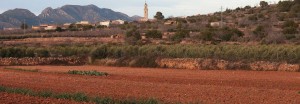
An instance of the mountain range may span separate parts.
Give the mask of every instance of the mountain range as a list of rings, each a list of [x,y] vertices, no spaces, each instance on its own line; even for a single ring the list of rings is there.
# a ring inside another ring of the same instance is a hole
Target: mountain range
[[[72,23],[80,21],[88,21],[92,23],[93,23],[105,20],[110,20],[123,19],[121,20],[131,21],[136,20],[142,18],[138,16],[129,17],[128,15],[127,15],[123,13],[114,11],[110,9],[104,8],[100,8],[94,5],[81,6],[79,5],[67,5],[54,9],[50,7],[49,7],[45,9],[37,16],[33,13],[30,11],[26,9],[19,9],[19,8],[6,11],[1,14],[0,15],[0,29],[6,27],[18,27],[23,23],[25,22],[29,26],[41,24],[55,23],[59,24],[62,23]]]

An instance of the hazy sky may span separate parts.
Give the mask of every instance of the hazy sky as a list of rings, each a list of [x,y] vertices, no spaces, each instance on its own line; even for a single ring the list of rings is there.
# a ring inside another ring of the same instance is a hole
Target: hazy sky
[[[10,9],[19,8],[29,9],[29,10],[37,15],[41,13],[41,11],[47,7],[57,8],[67,4],[74,5],[86,5],[93,4],[101,8],[108,8],[130,15],[128,16],[138,15],[143,16],[143,8],[145,0],[1,0],[0,5],[0,13]],[[171,16],[186,16],[198,14],[205,14],[220,11],[221,5],[225,8],[230,8],[243,7],[247,5],[253,6],[258,5],[261,0],[147,0],[149,7],[149,17],[153,17],[157,11],[161,11],[166,17]],[[278,0],[264,0],[272,3],[280,1]]]

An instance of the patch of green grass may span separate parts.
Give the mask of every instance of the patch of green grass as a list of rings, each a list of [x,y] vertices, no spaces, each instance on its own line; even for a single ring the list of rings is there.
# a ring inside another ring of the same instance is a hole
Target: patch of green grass
[[[6,88],[4,87],[5,90],[3,91],[10,93],[21,94],[26,95],[30,95],[34,92],[32,90],[20,88]]]
[[[95,71],[82,71],[74,70],[70,70],[69,69],[68,74],[83,75],[96,76],[106,76],[109,74],[106,72],[100,72],[93,70]]]
[[[46,98],[51,97],[53,96],[53,92],[51,91],[40,91],[42,92],[38,92],[37,95],[37,96]]]
[[[31,72],[38,72],[40,70],[38,69],[29,69],[15,68],[10,68],[6,67],[3,69],[10,70],[22,71]]]
[[[76,93],[72,95],[72,99],[79,102],[88,102],[89,100],[89,98],[86,94],[82,93]]]
[[[110,98],[102,98],[96,97],[93,99],[93,103],[94,102],[97,104],[113,104],[114,102],[114,100]]]
[[[0,92],[5,92],[6,91],[6,87],[0,86]]]
[[[52,96],[57,99],[71,99],[72,98],[72,94],[66,93],[63,93],[59,94]]]
[[[153,98],[145,100],[142,100],[142,103],[144,104],[158,104],[159,102],[159,101]]]
[[[140,100],[130,99],[120,100],[109,98],[91,97],[87,95],[84,93],[55,93],[51,91],[44,91],[36,92],[29,89],[19,88],[13,88],[2,86],[0,84],[0,92],[3,92],[12,93],[26,95],[40,97],[49,98],[64,99],[69,100],[73,100],[79,102],[90,102],[98,104],[158,104],[161,103],[157,100],[153,99]]]

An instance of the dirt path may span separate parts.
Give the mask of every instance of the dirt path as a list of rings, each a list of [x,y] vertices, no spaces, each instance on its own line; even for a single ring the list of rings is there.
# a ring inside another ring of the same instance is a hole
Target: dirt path
[[[17,67],[27,69],[41,69],[41,72],[36,73],[30,72],[24,72],[0,70],[0,84],[5,86],[16,87],[23,87],[38,90],[51,90],[59,92],[85,92],[92,96],[106,96],[119,99],[130,98],[156,98],[168,102],[190,102],[215,103],[253,103],[284,104],[282,103],[296,104],[300,104],[300,94],[297,93],[300,91],[300,73],[294,72],[269,72],[247,71],[232,71],[214,70],[210,71],[200,70],[181,70],[141,68],[129,68],[92,66],[15,66]],[[110,76],[104,77],[83,76],[77,75],[71,75],[53,72],[66,72],[69,70],[96,70],[110,73]]]

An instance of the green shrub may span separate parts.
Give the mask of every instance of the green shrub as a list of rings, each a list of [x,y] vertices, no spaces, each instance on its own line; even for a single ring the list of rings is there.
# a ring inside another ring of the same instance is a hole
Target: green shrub
[[[114,104],[115,101],[113,99],[109,98],[102,98],[104,99],[97,97],[93,99],[93,103],[94,102],[97,104]]]
[[[141,36],[139,31],[135,28],[132,29],[126,32],[126,38],[130,38],[131,37],[137,40],[141,39]]]
[[[221,37],[222,40],[226,41],[230,41],[231,37],[232,39],[233,34],[227,33],[228,34],[223,34]]]
[[[5,92],[18,94],[29,95],[32,93],[32,90],[20,88],[7,88],[6,87]]]
[[[291,8],[291,12],[296,13],[300,13],[300,4],[295,4],[297,5],[293,5]],[[298,15],[298,17],[299,17],[299,16]]]
[[[142,100],[141,99],[140,104],[159,104],[159,100],[158,102],[156,99],[150,98],[152,99]]]
[[[214,34],[211,30],[207,29],[201,32],[201,36],[199,38],[202,40],[208,41],[212,41],[213,40],[213,36]]]
[[[260,26],[257,26],[253,32],[255,36],[259,38],[263,38],[267,36],[267,32],[266,32],[264,27],[262,25],[258,25]]]
[[[261,1],[260,4],[261,7],[263,8],[268,6],[269,5],[268,2],[264,1]]]
[[[231,28],[226,27],[221,29],[222,34],[221,34],[220,38],[225,41],[230,41],[232,36],[235,34],[229,29]]]
[[[161,13],[163,12],[156,12],[156,15],[153,17],[158,20],[163,20],[165,18],[163,14]]]
[[[250,15],[248,18],[248,20],[255,21],[259,20],[258,19],[257,14],[252,14],[254,15]]]
[[[25,56],[24,52],[25,54],[25,48],[23,47],[17,47],[19,48],[15,47],[4,47],[6,48],[2,48],[0,53],[1,55],[1,57],[15,57],[20,58]]]
[[[296,28],[292,27],[287,27],[283,29],[283,34],[297,34],[298,32]],[[287,39],[292,39],[289,37],[287,37]],[[296,36],[292,37],[292,38],[296,38],[294,37]]]
[[[174,41],[180,41],[184,38],[189,37],[189,31],[180,29],[181,30],[177,30],[177,31],[173,37],[170,38]]]
[[[291,10],[289,9],[293,6],[293,2],[291,1],[279,1],[277,5],[277,7],[279,10],[279,11],[283,12],[287,12]]]
[[[71,99],[72,97],[72,95],[68,93],[63,93],[55,95],[54,94],[54,98],[59,99]]]
[[[298,24],[293,21],[286,21],[283,26],[283,31],[282,31],[286,38],[287,39],[289,40],[297,37],[294,35],[298,33],[297,28],[298,28]]]
[[[38,92],[38,96],[41,97],[47,98],[52,96],[53,94],[53,92],[51,91],[40,91],[42,92]]]
[[[80,102],[88,102],[89,100],[89,98],[86,94],[82,93],[76,93],[72,95],[72,100],[74,100]]]
[[[138,39],[140,39],[140,35],[139,31],[135,28],[132,29],[126,32],[126,37],[134,37]]]
[[[57,46],[41,48],[35,47],[1,47],[0,50],[0,57],[4,58],[5,57],[14,57],[18,58],[27,57],[58,57],[65,56],[63,57],[71,56],[75,56],[79,57],[86,56],[90,53],[93,48],[89,47],[81,46],[77,46],[73,45],[75,46]]]
[[[35,50],[35,56],[38,57],[49,57],[50,55],[48,50],[41,48],[39,48]]]
[[[283,28],[290,27],[292,27],[297,28],[298,26],[298,24],[293,21],[289,20],[285,22],[284,21]]]
[[[157,30],[148,30],[146,33],[146,37],[149,38],[157,38],[161,39],[162,37],[162,32]]]
[[[6,87],[0,86],[0,92],[5,92],[6,91]]]
[[[84,75],[95,76],[106,76],[109,74],[105,72],[91,71],[82,71],[74,70],[70,70],[69,69],[68,74]]]
[[[100,59],[108,57],[107,56],[107,52],[108,54],[107,50],[107,46],[103,45],[104,46],[101,46],[92,50],[90,53],[90,56],[94,59]]]

